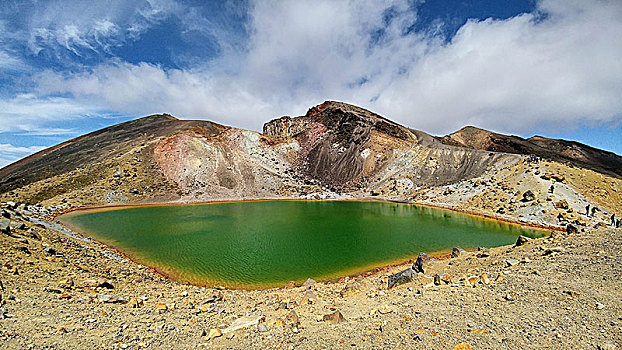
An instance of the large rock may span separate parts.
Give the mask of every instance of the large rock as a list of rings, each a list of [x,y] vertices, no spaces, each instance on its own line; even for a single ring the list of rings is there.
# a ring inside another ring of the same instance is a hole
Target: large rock
[[[388,281],[388,289],[390,289],[397,285],[398,285],[410,282],[414,279],[415,273],[415,271],[411,268],[409,268],[405,270],[389,276]]]
[[[415,272],[418,272],[425,273],[425,269],[427,265],[431,260],[430,256],[428,254],[424,253],[420,253],[417,259],[413,265],[412,268]]]

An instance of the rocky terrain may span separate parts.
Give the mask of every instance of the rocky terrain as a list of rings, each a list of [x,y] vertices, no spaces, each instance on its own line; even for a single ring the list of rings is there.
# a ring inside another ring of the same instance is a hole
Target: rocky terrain
[[[340,102],[325,102],[300,117],[283,117],[266,123],[262,134],[202,121],[182,121],[167,115],[150,116],[91,133],[43,151],[0,169],[0,264],[0,348],[14,349],[121,348],[452,348],[576,348],[611,349],[622,347],[621,230],[610,226],[610,215],[622,216],[622,157],[572,142],[534,137],[527,140],[469,128],[441,138],[402,126],[366,110]],[[426,263],[422,271],[410,270],[413,262],[335,281],[315,281],[263,291],[246,291],[186,285],[174,282],[98,243],[53,223],[53,217],[66,210],[89,206],[254,198],[376,199],[412,202],[553,228],[551,237],[520,242],[519,246],[454,253]],[[389,275],[406,270],[413,280],[388,289]]]

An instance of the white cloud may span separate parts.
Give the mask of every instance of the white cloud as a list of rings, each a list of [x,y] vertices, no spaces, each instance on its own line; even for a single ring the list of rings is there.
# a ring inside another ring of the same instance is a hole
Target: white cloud
[[[179,8],[175,0],[142,0],[128,1],[122,0],[100,1],[72,1],[54,0],[43,3],[37,3],[34,12],[28,17],[24,35],[28,37],[29,47],[35,55],[44,48],[50,48],[55,51],[61,48],[68,50],[79,56],[82,49],[97,51],[101,50],[106,51],[112,46],[119,46],[128,40],[135,40],[151,26],[165,19]]]
[[[5,51],[0,50],[0,70],[19,71],[26,69],[28,66],[18,57]]]
[[[167,70],[148,64],[109,63],[80,74],[43,73],[37,77],[40,94],[68,93],[80,100],[98,101],[97,109],[110,109],[121,113],[140,114],[167,112],[185,118],[200,118],[258,130],[266,120],[285,114],[303,114],[308,107],[327,99],[344,100],[373,110],[387,117],[412,127],[436,133],[446,133],[470,123],[504,132],[525,133],[560,123],[569,128],[580,122],[609,123],[622,119],[622,6],[616,1],[581,1],[548,0],[538,3],[538,13],[523,15],[505,20],[469,21],[448,44],[436,37],[403,34],[416,19],[416,14],[409,10],[406,1],[396,1],[392,4],[370,1],[303,1],[255,2],[251,9],[250,35],[247,44],[226,52],[219,62],[213,62],[204,69],[184,70]],[[394,15],[389,23],[385,23],[386,11],[390,7]]]
[[[74,131],[70,128],[63,128],[62,125],[69,121],[103,113],[104,109],[96,102],[91,100],[62,97],[50,97],[42,98],[33,94],[22,94],[10,99],[0,100],[0,133],[11,132],[18,132],[25,133],[29,135],[41,135],[70,134]],[[50,127],[50,123],[56,125]]]
[[[0,144],[0,168],[1,168],[17,160],[27,156],[35,153],[46,148],[45,146],[35,146],[23,147],[15,146],[11,144]]]
[[[450,44],[436,48],[411,69],[407,76],[395,82],[381,97],[375,106],[382,112],[395,114],[400,120],[431,131],[444,132],[456,129],[466,124],[476,124],[507,132],[524,132],[551,125],[569,127],[581,121],[609,122],[622,119],[622,66],[619,62],[622,55],[622,4],[618,2],[597,2],[545,1],[540,4],[540,10],[549,15],[544,21],[538,21],[535,15],[528,14],[502,21],[470,21],[461,28]]]

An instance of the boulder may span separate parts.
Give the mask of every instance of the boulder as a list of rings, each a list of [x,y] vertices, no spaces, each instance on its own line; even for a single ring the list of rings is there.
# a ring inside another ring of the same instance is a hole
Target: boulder
[[[389,276],[388,281],[388,289],[390,289],[397,285],[398,285],[410,282],[414,279],[415,275],[415,271],[411,268],[409,268],[405,270]]]
[[[458,257],[464,253],[466,252],[463,248],[459,247],[454,247],[452,250],[451,257],[454,258]]]
[[[415,272],[418,272],[425,273],[425,269],[427,265],[431,260],[431,259],[429,255],[424,253],[420,253],[417,259],[413,265],[412,268]]]

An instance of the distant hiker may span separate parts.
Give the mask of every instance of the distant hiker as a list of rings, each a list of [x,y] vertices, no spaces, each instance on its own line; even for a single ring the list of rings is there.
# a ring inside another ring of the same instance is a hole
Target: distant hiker
[[[615,227],[616,222],[615,218],[615,214],[612,214],[611,217],[611,226],[614,227]]]
[[[590,215],[590,205],[589,203],[586,207],[586,216],[589,217]]]
[[[553,194],[554,192],[554,185],[551,185],[549,189],[549,193]]]

